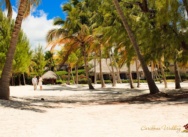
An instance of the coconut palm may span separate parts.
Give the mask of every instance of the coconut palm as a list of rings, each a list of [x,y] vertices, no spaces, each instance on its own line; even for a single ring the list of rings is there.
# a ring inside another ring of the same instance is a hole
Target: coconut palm
[[[113,0],[114,5],[121,19],[125,29],[126,30],[132,44],[136,53],[141,64],[146,78],[149,88],[150,92],[150,94],[154,94],[159,92],[159,90],[154,81],[152,78],[152,77],[147,66],[141,53],[138,45],[134,35],[132,31],[129,26],[127,21],[119,4],[118,0]]]
[[[7,15],[7,16],[10,20],[12,17],[12,6],[10,0],[1,0],[1,2],[5,3],[5,6],[8,12]]]
[[[31,6],[35,5],[34,6],[39,4],[39,0],[20,0],[19,3],[18,13],[16,18],[14,27],[12,33],[11,39],[10,41],[10,45],[8,51],[6,55],[6,62],[5,62],[1,77],[0,84],[0,99],[4,99],[8,100],[10,95],[9,84],[11,76],[12,64],[15,51],[17,42],[18,40],[19,33],[21,29],[22,21],[23,19],[29,15],[31,8]],[[6,1],[8,5],[9,0],[8,1],[6,0]]]
[[[54,29],[48,32],[47,36],[47,40],[49,44],[52,48],[52,49],[57,45],[67,44],[69,46],[69,50],[67,50],[67,52],[64,57],[64,62],[67,61],[68,57],[71,53],[72,52],[78,50],[76,49],[80,49],[82,53],[83,57],[84,55],[85,70],[87,81],[88,81],[89,89],[94,89],[89,78],[88,58],[88,54],[89,46],[94,40],[93,36],[91,35],[90,34],[89,28],[85,25],[81,25],[81,29],[76,34],[70,35],[69,36],[68,31],[62,28],[58,29]]]

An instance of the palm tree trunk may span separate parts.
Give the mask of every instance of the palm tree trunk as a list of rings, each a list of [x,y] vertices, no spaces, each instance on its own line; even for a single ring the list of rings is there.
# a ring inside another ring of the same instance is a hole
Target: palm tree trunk
[[[151,63],[151,75],[153,79],[155,79],[154,70],[154,64],[152,60]]]
[[[120,75],[120,69],[121,68],[117,67],[116,66],[117,72],[118,83],[122,83],[122,81]]]
[[[70,85],[71,73],[71,68],[72,67],[68,66],[68,79],[67,84]]]
[[[18,41],[18,37],[21,27],[22,22],[24,15],[26,7],[26,0],[20,0],[20,4],[19,7],[18,12],[15,23],[11,38],[10,43],[10,45],[8,51],[6,55],[6,59],[3,70],[1,75],[0,86],[0,99],[4,99],[8,100],[10,96],[9,84],[11,76],[12,64],[15,51],[17,42]]]
[[[139,89],[140,85],[140,76],[139,69],[138,60],[137,59],[135,60],[136,64],[136,68],[137,80],[137,86]]]
[[[19,78],[21,78],[20,74],[18,74],[18,78],[19,86],[21,85],[21,79]]]
[[[113,63],[116,69],[116,70],[117,81],[115,82],[122,83],[120,76],[120,70],[114,57],[113,51],[112,53],[112,59],[114,63]]]
[[[75,67],[76,75],[76,81],[75,79],[77,85],[78,83],[78,66],[77,63]]]
[[[130,64],[127,64],[128,68],[129,80],[131,90],[132,89],[134,88],[132,75],[131,71]]]
[[[73,84],[75,84],[75,80],[72,70],[72,66],[71,68],[71,74],[73,82]]]
[[[101,48],[100,46],[100,52],[99,50],[100,54],[100,58],[99,62],[100,68],[100,77],[101,83],[101,87],[104,88],[106,87],[104,80],[102,68],[102,60],[101,62],[102,58],[102,54],[101,51],[102,53]]]
[[[118,0],[113,0],[115,7],[121,19],[125,29],[126,30],[132,44],[139,60],[142,66],[142,68],[144,72],[148,85],[150,92],[150,94],[155,94],[159,92],[159,90],[154,81],[152,78],[152,77],[146,64],[142,55],[141,54],[140,50],[134,35],[130,28],[126,19],[123,13],[123,11],[122,11],[118,2]]]
[[[84,56],[85,70],[87,81],[89,88],[89,89],[93,90],[94,88],[89,77],[89,73],[88,66],[87,58],[86,54],[85,45],[82,45],[83,49],[82,47],[82,51]]]
[[[24,73],[22,74],[23,76],[23,84],[26,85],[26,82]]]
[[[97,79],[96,66],[96,60],[97,62],[96,57],[96,56],[95,54],[94,61],[94,84],[97,84]]]
[[[117,82],[116,79],[114,68],[112,61],[112,55],[110,55],[110,61],[112,72],[112,87],[115,87]]]

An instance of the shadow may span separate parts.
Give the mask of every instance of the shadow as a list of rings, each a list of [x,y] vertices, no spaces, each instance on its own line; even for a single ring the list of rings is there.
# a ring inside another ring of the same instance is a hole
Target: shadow
[[[11,100],[0,100],[0,104],[1,106],[15,109],[30,111],[41,113],[45,113],[46,112],[45,108],[59,108],[59,106],[58,105],[50,104],[47,103],[40,98],[36,99],[38,98],[22,97],[15,97],[13,96],[9,99]]]
[[[54,87],[50,87],[50,86],[46,88],[41,91],[61,91],[65,90],[72,91],[88,91],[89,90],[87,86],[87,88],[85,87],[70,87],[66,86]],[[90,90],[90,91],[94,91],[97,89],[92,90],[94,89]]]
[[[117,101],[121,103],[126,102],[130,104],[144,104],[149,103],[156,104],[160,104],[164,103],[168,105],[174,105],[187,104],[188,102],[188,90],[180,89],[178,90],[170,90],[165,93],[164,92],[160,92],[156,94],[145,94],[137,96],[130,97],[126,99],[121,99]]]
[[[63,91],[61,96],[51,96],[47,95],[33,96],[28,96],[20,97],[12,96],[10,100],[0,100],[0,105],[4,107],[7,107],[15,109],[31,111],[39,113],[45,113],[49,107],[50,109],[67,108],[73,108],[78,105],[112,105],[123,104],[121,103],[128,104],[147,104],[149,108],[154,106],[153,105],[161,104],[164,105],[178,105],[187,104],[188,102],[188,89],[172,90],[165,90],[165,92],[161,92],[156,94],[148,94],[149,91],[144,89],[135,89],[113,88],[100,88],[90,91],[84,87],[85,88],[69,87],[65,86],[61,87],[50,87],[49,85],[48,89],[44,89],[43,91],[61,91],[65,90],[70,91],[85,91],[87,92],[76,94],[71,94],[67,96],[63,96]],[[73,105],[73,107],[71,106],[69,105]]]

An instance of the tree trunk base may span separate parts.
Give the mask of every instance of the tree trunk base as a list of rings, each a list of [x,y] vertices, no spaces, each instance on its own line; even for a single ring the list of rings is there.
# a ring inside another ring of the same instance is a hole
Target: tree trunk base
[[[89,88],[90,90],[94,90],[95,88],[90,84],[89,83]]]

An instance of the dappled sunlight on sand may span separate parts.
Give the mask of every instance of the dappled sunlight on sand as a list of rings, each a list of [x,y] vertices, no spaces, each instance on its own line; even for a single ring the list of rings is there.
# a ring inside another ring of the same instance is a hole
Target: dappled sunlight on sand
[[[169,83],[169,88],[165,89],[163,84],[157,83],[158,87],[163,92],[155,95],[148,95],[149,91],[146,83],[141,83],[141,88],[130,89],[128,84],[119,84],[115,87],[112,87],[111,84],[107,84],[105,88],[101,88],[101,84],[94,85],[95,90],[88,90],[88,85],[44,85],[42,91],[38,90],[34,91],[32,85],[22,86],[10,87],[11,93],[11,97],[9,101],[5,100],[0,100],[0,137],[10,137],[14,136],[19,137],[84,137],[157,137],[167,136],[174,137],[186,137],[188,134],[182,131],[184,130],[183,126],[188,123],[187,119],[188,115],[187,102],[188,104],[188,86],[186,82],[181,84],[183,89],[179,90],[174,90],[174,83]]]

